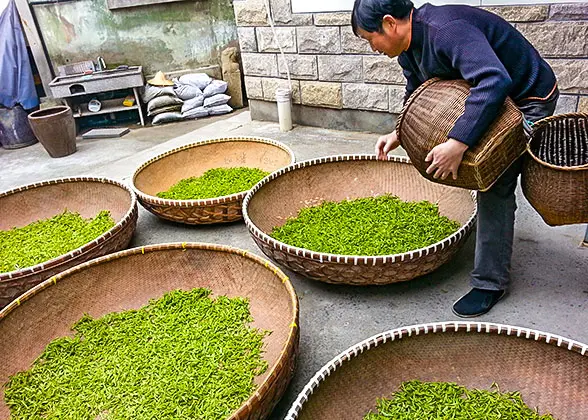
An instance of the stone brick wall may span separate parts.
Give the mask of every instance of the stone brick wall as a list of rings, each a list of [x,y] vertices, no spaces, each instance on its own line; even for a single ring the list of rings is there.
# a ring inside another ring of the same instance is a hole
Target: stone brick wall
[[[381,113],[383,118],[387,113],[396,114],[401,110],[405,81],[397,61],[372,53],[368,43],[356,37],[351,30],[349,12],[331,13],[291,14],[291,0],[269,0],[279,42],[286,54],[293,85],[293,103],[304,106]],[[588,3],[485,7],[511,22],[538,50],[549,62],[557,74],[561,95],[557,113],[579,111],[588,112]],[[287,85],[285,67],[269,24],[264,0],[234,0],[234,7],[241,49],[247,95],[253,106],[261,106],[263,101],[275,101],[274,92],[277,87]]]

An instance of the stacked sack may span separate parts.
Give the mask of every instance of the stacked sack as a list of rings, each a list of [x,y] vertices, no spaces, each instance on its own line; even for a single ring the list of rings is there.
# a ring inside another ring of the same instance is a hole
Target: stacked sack
[[[174,86],[177,96],[181,98],[184,92],[188,91],[192,92],[197,91],[198,93],[190,99],[184,99],[184,103],[181,109],[182,116],[186,119],[199,118],[211,115],[219,115],[228,113],[234,110],[226,103],[230,100],[230,96],[225,94],[227,90],[227,82],[220,80],[213,80],[207,74],[201,73],[195,74],[187,74],[180,77]]]
[[[155,125],[175,121],[183,119],[180,112],[183,104],[182,100],[176,96],[174,89],[174,83],[166,78],[163,72],[158,72],[154,78],[148,81],[144,89],[142,96],[143,102],[147,104],[147,110],[148,116],[153,117],[152,124]]]
[[[211,115],[219,115],[228,113],[233,110],[227,103],[231,96],[224,94],[227,90],[227,82],[220,80],[214,80],[204,73],[186,74],[173,81],[168,80],[162,72],[158,72],[154,78],[148,81],[143,93],[143,100],[147,105],[148,115],[153,117],[152,125],[187,119],[201,118]]]

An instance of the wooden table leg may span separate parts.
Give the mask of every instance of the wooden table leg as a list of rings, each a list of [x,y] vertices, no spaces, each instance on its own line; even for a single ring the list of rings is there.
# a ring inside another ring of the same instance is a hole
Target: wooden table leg
[[[141,125],[144,126],[145,126],[144,116],[143,115],[142,104],[140,98],[140,97],[137,86],[133,90],[136,101],[137,107],[138,105],[138,110],[140,118]]]
[[[61,100],[63,104],[67,106],[72,110],[72,114],[76,116],[76,110],[74,107],[74,102],[72,98],[62,98]],[[76,135],[79,134],[80,130],[80,122],[78,118],[74,118],[75,125],[76,129]]]

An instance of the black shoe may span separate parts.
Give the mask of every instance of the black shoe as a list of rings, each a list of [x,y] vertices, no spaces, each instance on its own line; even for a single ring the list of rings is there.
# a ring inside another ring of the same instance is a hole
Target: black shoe
[[[466,318],[476,317],[486,313],[505,295],[506,291],[504,290],[487,290],[474,288],[455,302],[452,308],[453,313],[459,317]]]

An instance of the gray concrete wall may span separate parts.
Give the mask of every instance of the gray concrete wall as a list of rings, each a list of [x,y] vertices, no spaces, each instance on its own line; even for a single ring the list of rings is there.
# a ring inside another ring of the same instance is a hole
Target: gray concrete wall
[[[103,56],[107,65],[129,64],[143,66],[145,75],[152,74],[159,70],[167,71],[190,69],[220,63],[220,51],[230,45],[237,43],[237,33],[231,0],[202,0],[152,5],[113,10],[108,9],[106,0],[80,0],[73,2],[66,2],[32,6],[53,67],[57,71],[57,66]]]
[[[397,61],[372,52],[367,42],[354,36],[350,24],[350,12],[292,14],[290,0],[270,0],[270,6],[280,44],[286,53],[293,84],[293,102],[305,107],[353,110],[383,114],[396,114],[401,110],[405,81]],[[486,7],[511,22],[539,51],[550,63],[557,74],[561,95],[556,113],[588,111],[588,3],[556,4]],[[253,109],[263,101],[275,101],[274,94],[276,87],[287,84],[285,68],[268,21],[268,16],[263,0],[235,0],[234,6],[242,54],[247,94],[250,99],[257,99],[252,104],[252,115],[271,119],[265,108],[259,110]]]

